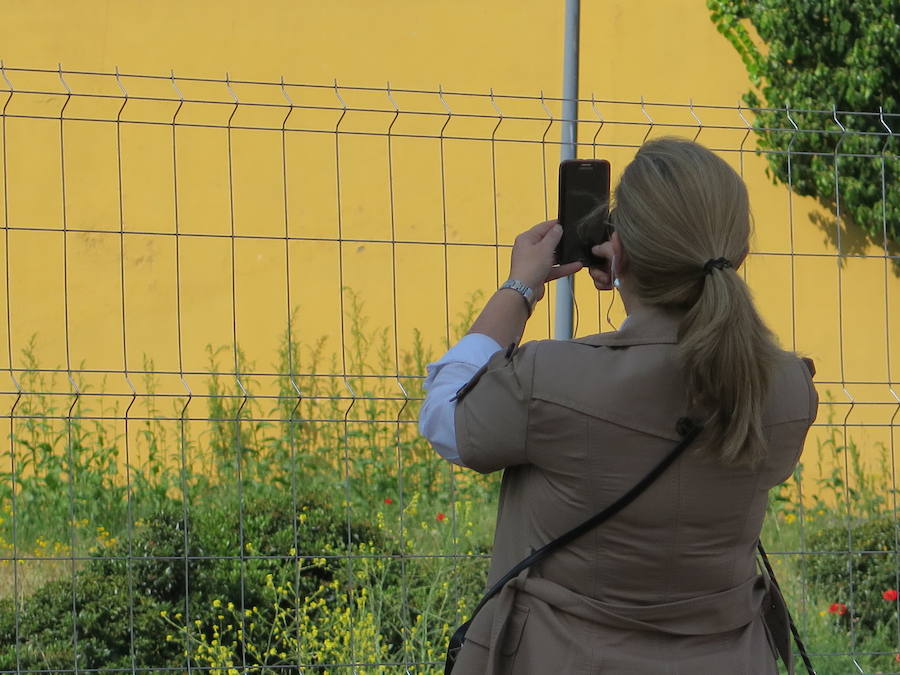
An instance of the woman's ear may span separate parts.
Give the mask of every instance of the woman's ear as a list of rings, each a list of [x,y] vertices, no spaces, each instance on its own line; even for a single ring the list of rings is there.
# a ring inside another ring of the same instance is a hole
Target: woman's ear
[[[614,231],[609,239],[611,243],[617,264],[616,274],[621,275],[627,270],[629,262],[618,233]]]

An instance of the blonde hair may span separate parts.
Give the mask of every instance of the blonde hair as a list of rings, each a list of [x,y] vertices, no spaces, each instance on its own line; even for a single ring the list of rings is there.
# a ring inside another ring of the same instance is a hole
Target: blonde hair
[[[741,178],[726,162],[698,143],[676,138],[664,138],[646,143],[626,168],[617,187],[611,219],[628,259],[627,276],[631,288],[643,303],[686,311],[679,329],[678,353],[686,376],[688,399],[692,414],[699,414],[707,429],[699,449],[731,464],[757,464],[765,455],[762,420],[765,399],[778,346],[756,310],[748,288],[735,269],[747,252],[750,229],[748,192]],[[704,269],[706,261],[724,257],[735,267]]]

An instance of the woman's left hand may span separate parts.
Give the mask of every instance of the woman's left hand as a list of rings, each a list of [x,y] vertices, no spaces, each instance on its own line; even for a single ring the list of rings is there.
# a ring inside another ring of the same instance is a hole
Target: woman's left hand
[[[549,281],[573,274],[582,268],[583,264],[577,261],[563,265],[555,266],[555,249],[562,236],[562,228],[556,219],[541,223],[518,235],[515,240],[511,256],[510,271],[509,278],[519,281],[533,289],[535,303],[544,296],[544,284]]]

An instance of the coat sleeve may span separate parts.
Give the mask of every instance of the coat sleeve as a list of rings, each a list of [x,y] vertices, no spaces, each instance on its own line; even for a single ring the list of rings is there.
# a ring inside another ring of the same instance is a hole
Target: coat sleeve
[[[532,395],[535,355],[538,343],[531,342],[518,349],[497,352],[481,370],[459,392],[456,404],[455,417],[456,440],[460,458],[466,466],[482,473],[488,473],[512,466],[527,463],[527,428]]]
[[[809,411],[808,422],[810,427],[815,421],[817,416],[817,412],[819,401],[818,393],[814,385],[813,380],[816,373],[816,369],[813,360],[809,358],[802,358],[803,361],[809,375],[808,381],[809,403]]]

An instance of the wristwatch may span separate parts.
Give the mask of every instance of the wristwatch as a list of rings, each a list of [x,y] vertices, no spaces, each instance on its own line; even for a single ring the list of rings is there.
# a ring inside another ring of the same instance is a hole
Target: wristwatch
[[[531,316],[533,309],[534,292],[532,288],[517,280],[509,279],[500,286],[500,289],[510,289],[515,291],[521,295],[526,304],[528,316]]]

